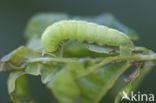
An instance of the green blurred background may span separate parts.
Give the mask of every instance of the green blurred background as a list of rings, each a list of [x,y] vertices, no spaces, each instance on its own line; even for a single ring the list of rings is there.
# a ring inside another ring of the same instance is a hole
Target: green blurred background
[[[135,44],[139,46],[144,46],[155,51],[156,51],[156,19],[156,0],[0,0],[0,58],[14,49],[21,45],[24,45],[25,40],[23,36],[25,27],[27,22],[31,16],[37,13],[42,12],[64,12],[73,15],[78,15],[83,16],[87,15],[94,16],[104,12],[108,12],[112,13],[121,21],[128,26],[136,30],[140,37],[139,41],[135,42]],[[147,76],[141,85],[140,84],[139,91],[140,91],[144,93],[154,93],[156,96],[156,68],[154,68],[152,72]],[[6,83],[8,75],[7,73],[0,73],[0,103],[12,103],[9,98],[7,91]],[[34,91],[35,92],[43,91],[38,88],[45,88],[41,85],[38,85],[40,81],[39,82],[37,78],[31,78],[33,79],[32,84],[32,88],[36,88]],[[49,93],[45,90],[39,94],[35,97],[40,99],[40,103],[48,103],[49,99],[44,96],[44,94]],[[36,86],[38,87],[37,89]]]

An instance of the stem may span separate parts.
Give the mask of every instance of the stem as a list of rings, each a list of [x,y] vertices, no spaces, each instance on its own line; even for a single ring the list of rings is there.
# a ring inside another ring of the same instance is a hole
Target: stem
[[[112,57],[108,57],[101,61],[99,64],[98,64],[94,66],[98,68],[108,63],[113,62],[129,61],[137,61],[141,60],[150,61],[156,61],[156,55],[154,54],[152,55],[141,55],[127,56],[120,56]],[[30,62],[41,62],[45,61],[46,62],[62,62],[66,63],[71,62],[78,62],[76,58],[52,58],[46,57],[43,57],[39,58],[35,58],[27,61]]]
[[[111,57],[114,58],[115,62],[117,60],[121,60],[124,61],[122,60],[134,61],[138,61],[142,60],[149,61],[156,61],[156,55],[155,54],[149,55],[141,55],[137,54],[139,55],[129,56],[125,56],[115,57]]]
[[[41,62],[60,62],[64,63],[73,62],[79,62],[77,60],[73,58],[74,59],[66,58],[52,58],[44,57],[42,58],[37,58],[29,60],[28,59],[28,63]]]
[[[88,68],[89,71],[80,75],[79,77],[82,77],[90,73],[103,66],[109,63],[114,62],[129,61],[138,61],[142,60],[149,61],[156,61],[156,55],[154,54],[150,55],[141,55],[127,56],[123,56],[109,57],[100,62],[100,63]]]

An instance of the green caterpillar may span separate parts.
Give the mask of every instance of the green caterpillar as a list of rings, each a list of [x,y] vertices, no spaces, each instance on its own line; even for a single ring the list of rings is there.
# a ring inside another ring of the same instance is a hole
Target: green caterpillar
[[[56,51],[62,41],[69,40],[73,41],[78,40],[76,41],[82,42],[95,43],[101,46],[105,46],[105,45],[113,47],[119,47],[120,51],[120,55],[124,56],[128,55],[132,55],[132,51],[134,47],[133,43],[132,42],[128,36],[121,32],[117,30],[101,25],[96,25],[98,24],[83,21],[69,20],[63,20],[65,21],[60,21],[48,27],[44,32],[41,38],[42,44],[43,49],[47,52],[52,52]]]

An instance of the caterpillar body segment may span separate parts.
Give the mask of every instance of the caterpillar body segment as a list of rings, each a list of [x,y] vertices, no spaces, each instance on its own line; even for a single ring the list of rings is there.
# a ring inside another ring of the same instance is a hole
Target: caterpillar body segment
[[[98,25],[94,23],[90,23],[83,21],[69,20],[65,20],[56,23],[48,27],[43,34],[41,40],[42,38],[42,45],[43,49],[47,52],[52,52],[56,51],[59,46],[60,42],[66,40],[70,40],[74,41],[76,40],[80,42],[85,42],[83,41],[90,43],[95,43],[101,46],[108,45],[106,46],[119,47],[120,51],[120,55],[131,55],[134,47],[132,42],[129,38],[128,36],[121,32],[111,28],[105,27],[107,26]]]

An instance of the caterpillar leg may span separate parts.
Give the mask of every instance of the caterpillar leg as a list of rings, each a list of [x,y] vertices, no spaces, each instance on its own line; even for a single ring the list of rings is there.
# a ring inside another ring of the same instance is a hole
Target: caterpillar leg
[[[120,56],[131,56],[132,55],[132,51],[131,48],[120,46]]]
[[[64,46],[64,42],[62,41],[60,44],[60,57],[63,57]]]
[[[44,57],[45,53],[44,49],[43,51],[42,49],[42,55],[41,53],[42,57]]]

